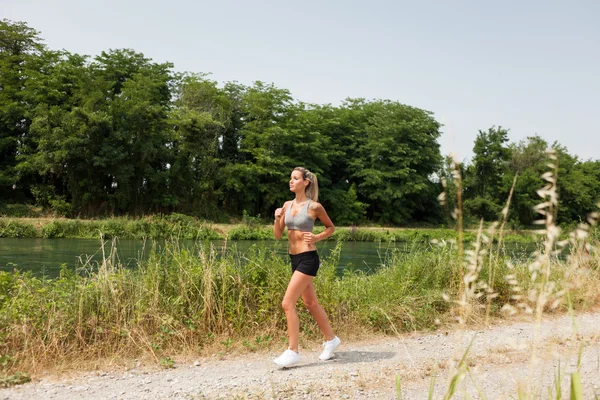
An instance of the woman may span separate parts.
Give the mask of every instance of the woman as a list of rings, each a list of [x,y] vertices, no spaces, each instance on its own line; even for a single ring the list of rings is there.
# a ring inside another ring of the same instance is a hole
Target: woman
[[[305,168],[297,167],[292,171],[290,181],[290,191],[296,195],[294,200],[285,202],[282,208],[275,210],[274,235],[279,241],[286,226],[288,230],[289,250],[292,267],[292,276],[283,299],[282,306],[285,312],[288,326],[289,348],[279,357],[273,361],[280,367],[289,367],[299,362],[300,356],[298,352],[299,330],[299,320],[296,308],[297,301],[301,296],[304,303],[324,334],[326,341],[323,345],[324,349],[319,358],[324,361],[330,359],[341,342],[339,338],[335,336],[326,314],[318,302],[316,297],[313,280],[317,273],[320,263],[316,248],[315,243],[331,236],[335,229],[333,224],[322,205],[318,201],[318,184],[316,176]],[[316,236],[312,232],[315,219],[320,220],[325,227],[324,231]]]

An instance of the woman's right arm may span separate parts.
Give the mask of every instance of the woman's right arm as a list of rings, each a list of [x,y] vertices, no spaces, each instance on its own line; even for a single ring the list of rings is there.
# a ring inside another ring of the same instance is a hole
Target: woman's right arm
[[[283,207],[275,210],[275,217],[273,229],[274,229],[274,235],[277,240],[281,239],[283,232],[285,228],[285,211],[288,205],[288,201],[284,203]]]

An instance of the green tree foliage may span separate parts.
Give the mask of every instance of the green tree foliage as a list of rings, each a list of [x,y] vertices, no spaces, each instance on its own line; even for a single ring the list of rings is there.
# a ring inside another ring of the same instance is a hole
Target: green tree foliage
[[[437,142],[440,124],[434,120],[429,112],[395,102],[387,101],[366,102],[362,100],[349,100],[347,106],[354,115],[355,127],[359,129],[352,145],[356,150],[356,157],[348,161],[348,166],[352,179],[356,183],[360,199],[365,199],[369,205],[368,216],[377,220],[398,223],[409,221],[419,212],[423,212],[425,207],[431,204],[429,200],[436,195],[434,186],[429,178],[439,167],[442,160]]]
[[[224,90],[218,88],[216,83],[201,75],[187,75],[179,78],[175,88],[176,97],[170,117],[172,126],[171,137],[166,146],[172,150],[171,164],[168,169],[169,185],[169,203],[174,209],[213,219],[219,219],[219,203],[222,197],[222,189],[219,183],[222,177],[219,169],[225,164],[219,157],[219,151],[223,148],[228,124],[231,118],[233,107],[232,101]]]
[[[129,215],[179,212],[219,221],[246,216],[246,220],[268,217],[291,196],[287,186],[292,168],[303,165],[319,176],[320,200],[337,224],[348,225],[373,221],[383,224],[400,224],[417,221],[445,222],[443,208],[437,201],[443,178],[446,182],[446,215],[454,210],[456,191],[448,158],[444,161],[439,149],[440,125],[428,111],[387,100],[346,99],[340,106],[307,104],[295,100],[289,91],[260,81],[247,86],[233,81],[219,85],[204,74],[174,72],[171,63],[158,63],[131,49],[110,50],[93,57],[46,49],[37,32],[24,23],[1,20],[0,31],[0,202],[32,203],[62,215],[84,216]],[[465,215],[494,221],[505,204],[515,173],[518,177],[509,218],[517,225],[530,225],[537,217],[531,208],[540,201],[536,191],[543,183],[539,176],[547,170],[546,141],[536,136],[516,144],[508,144],[508,130],[496,126],[477,134],[472,163],[462,167]],[[599,161],[581,161],[555,142],[559,157],[560,222],[582,221],[600,196]]]
[[[113,208],[119,207],[119,212],[132,211],[137,214],[149,211],[155,212],[165,210],[171,205],[168,192],[166,167],[171,158],[167,147],[168,137],[167,125],[170,100],[169,84],[172,79],[170,72],[171,64],[156,64],[131,51],[114,51],[108,54],[104,53],[97,59],[99,70],[112,92],[112,97],[108,107],[112,122],[111,132],[113,141],[109,145],[108,151],[122,161],[121,166],[127,165],[129,168],[120,168],[112,177],[115,188]]]
[[[42,67],[29,77],[29,84],[36,94],[35,105],[30,114],[31,124],[19,145],[16,169],[21,177],[21,186],[30,190],[38,204],[50,207],[62,213],[69,214],[71,210],[68,200],[73,190],[72,183],[76,178],[74,170],[86,162],[81,156],[86,144],[73,131],[73,113],[77,106],[78,91],[85,83],[84,57],[63,52],[55,52],[45,51],[38,61]]]
[[[487,167],[489,171],[497,171],[490,176],[496,176],[496,183],[486,185],[488,190],[477,192],[482,186],[471,186],[464,192],[470,196],[465,207],[472,216],[483,217],[490,221],[502,209],[510,191],[514,176],[518,175],[511,203],[509,218],[517,226],[530,226],[540,216],[532,210],[541,200],[536,191],[546,184],[540,176],[556,163],[548,159],[547,152],[550,146],[557,151],[558,174],[559,208],[556,216],[558,221],[564,223],[585,221],[587,214],[596,209],[596,204],[600,197],[600,176],[599,161],[590,161],[582,162],[575,156],[569,154],[566,148],[558,143],[549,144],[539,136],[533,136],[507,147],[510,158],[504,169],[504,161],[497,167],[491,169],[489,159],[474,157],[473,164],[468,167],[467,174]],[[471,175],[469,183],[482,181]],[[495,154],[505,156],[505,148]],[[478,194],[473,197],[473,191]],[[482,166],[477,165],[481,162]]]
[[[600,189],[600,160],[581,162],[577,156],[570,155],[564,146],[554,143],[553,147],[558,151],[558,159],[559,199],[559,208],[557,217],[559,222],[567,223],[572,221],[577,222],[585,222],[587,215],[592,211],[597,209],[596,205],[599,199]]]
[[[98,213],[139,213],[147,211],[159,211],[168,206],[166,166],[169,160],[168,137],[168,120],[171,95],[169,85],[172,78],[169,71],[171,64],[157,64],[130,50],[116,50],[108,53],[104,52],[89,64],[84,57],[67,53],[46,52],[39,57],[40,69],[28,79],[36,95],[34,110],[30,111],[31,124],[19,144],[17,169],[24,177],[33,176],[28,182],[22,177],[21,184],[27,185],[38,204],[70,212],[72,207],[76,212],[91,215]]]
[[[538,136],[534,136],[515,144],[511,144],[510,147],[512,155],[509,164],[509,173],[503,178],[504,192],[508,195],[515,174],[519,174],[516,182],[509,215],[511,220],[519,225],[530,226],[535,220],[539,218],[539,214],[534,212],[533,207],[540,202],[540,198],[536,191],[545,184],[541,177],[544,172],[548,170],[547,163],[548,163],[547,152],[549,147],[548,143]]]
[[[32,103],[35,89],[29,83],[31,76],[36,74],[39,69],[38,59],[42,57],[46,47],[41,42],[39,33],[22,22],[13,22],[2,18],[0,22],[0,163],[0,198],[5,198],[21,199],[23,192],[18,185],[20,178],[17,174],[16,167],[19,144],[27,135],[31,121],[31,113],[35,103]]]
[[[500,127],[493,127],[485,131],[480,131],[475,141],[473,163],[467,167],[465,178],[465,197],[464,206],[466,211],[472,215],[487,220],[496,220],[506,200],[506,193],[502,178],[507,175],[511,153],[507,145],[508,139],[508,131]]]
[[[225,185],[224,189],[227,196],[228,208],[246,210],[252,215],[269,213],[281,193],[286,187],[287,178],[293,164],[290,154],[294,152],[294,145],[301,145],[301,138],[293,136],[288,127],[294,113],[293,100],[289,92],[257,81],[252,87],[238,86],[239,110],[236,116],[239,120],[234,122],[238,127],[236,134],[237,150],[228,158],[234,162],[228,162],[224,167]]]

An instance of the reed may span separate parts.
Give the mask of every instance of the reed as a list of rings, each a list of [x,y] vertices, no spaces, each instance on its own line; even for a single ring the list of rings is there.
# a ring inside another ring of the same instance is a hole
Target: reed
[[[539,329],[545,314],[560,311],[574,311],[598,304],[598,295],[592,287],[597,288],[600,254],[591,243],[590,236],[600,216],[597,212],[592,212],[586,222],[581,223],[572,231],[565,235],[556,223],[559,196],[558,183],[558,160],[554,150],[548,150],[548,171],[541,176],[547,184],[537,192],[542,201],[533,209],[542,217],[535,223],[542,227],[536,233],[541,239],[539,247],[527,263],[516,263],[502,256],[500,250],[514,186],[518,177],[514,180],[506,205],[502,212],[502,220],[492,223],[486,231],[482,220],[475,241],[470,243],[463,257],[459,250],[458,258],[460,285],[457,293],[445,292],[443,297],[451,306],[447,315],[453,317],[462,329],[482,321],[487,323],[501,304],[500,312],[508,318],[514,315],[529,316],[536,323],[533,341],[529,349],[530,371],[525,380],[518,382],[516,390],[519,399],[536,398],[539,389],[530,377],[534,376],[541,347]],[[454,367],[450,374],[445,399],[451,398],[457,391],[457,384],[470,373],[464,361],[469,351],[468,347],[460,360],[451,360]],[[571,399],[581,399],[582,388],[579,374],[580,362],[576,371],[571,374]],[[561,377],[559,372],[554,385],[554,396],[562,399]],[[460,165],[455,163],[455,182],[460,195]],[[573,323],[574,337],[577,341],[577,328]],[[454,218],[460,218],[460,211],[454,211]],[[471,375],[471,381],[478,392],[475,380]],[[568,250],[568,257],[559,257]],[[459,230],[463,227],[460,221],[457,225]],[[491,246],[494,242],[499,245],[495,248]],[[439,196],[442,202],[446,196]]]

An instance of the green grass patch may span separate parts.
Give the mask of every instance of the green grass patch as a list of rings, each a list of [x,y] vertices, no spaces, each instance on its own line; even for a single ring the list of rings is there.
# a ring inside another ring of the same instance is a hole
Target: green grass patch
[[[0,238],[31,238],[40,237],[41,233],[34,225],[26,222],[22,222],[18,220],[8,220],[0,219]]]
[[[290,277],[289,260],[277,254],[273,248],[256,245],[244,253],[233,251],[218,254],[208,243],[198,242],[193,249],[180,247],[178,242],[169,242],[165,248],[152,250],[151,255],[134,270],[112,263],[110,255],[98,266],[89,266],[80,274],[64,268],[58,278],[50,279],[16,271],[0,273],[0,354],[12,356],[4,374],[11,377],[18,371],[30,372],[36,366],[48,364],[59,358],[65,360],[92,360],[102,357],[130,357],[149,356],[165,367],[175,355],[216,346],[227,352],[236,346],[252,350],[269,342],[278,343],[285,337],[286,323],[280,304]],[[342,277],[336,274],[342,243],[338,244],[329,257],[324,257],[315,285],[321,303],[337,332],[347,337],[358,331],[365,333],[383,332],[388,333],[435,329],[437,320],[451,320],[456,303],[443,300],[443,294],[456,299],[459,286],[459,265],[455,246],[441,247],[415,241],[410,251],[395,251],[388,257],[384,266],[372,274],[348,271]],[[510,271],[503,260],[495,263],[493,285],[497,294],[491,314],[499,313],[502,303],[510,301],[511,289],[506,278],[510,273],[523,283],[523,290],[527,290],[528,265],[516,265]],[[588,274],[586,286],[571,292],[576,306],[584,306],[586,295],[598,289],[598,259]],[[310,314],[300,305],[299,310],[303,335],[316,340],[321,334]],[[565,262],[555,260],[556,280],[567,266]],[[480,272],[480,280],[488,282],[489,276],[485,266]],[[485,306],[485,296],[478,301]],[[484,257],[482,265],[488,265]]]
[[[101,236],[107,239],[113,238],[128,239],[163,239],[175,236],[182,239],[195,240],[210,240],[223,239],[222,235],[212,228],[211,224],[182,214],[172,214],[168,215],[157,215],[138,219],[124,218],[115,218],[102,220],[56,219],[51,220],[43,219],[33,220],[0,218],[0,238],[19,238],[23,237],[32,238],[97,238]]]
[[[56,219],[0,218],[0,238],[83,238],[88,239],[99,238],[101,234],[104,238],[135,239],[166,239],[173,237],[190,240],[215,240],[219,239],[238,240],[274,240],[272,226],[260,224],[247,218],[243,223],[235,225],[225,233],[219,232],[211,223],[181,214],[171,214],[169,215],[157,215],[140,218],[122,217],[96,220],[74,219]],[[348,242],[428,242],[434,239],[448,241],[458,240],[458,233],[453,229],[442,228],[436,229],[413,229],[365,227],[356,228],[338,227],[328,240]],[[504,235],[503,242],[529,244],[535,243],[540,240],[526,232],[512,232]],[[464,233],[464,242],[473,242],[476,238],[476,234],[470,230]],[[321,233],[324,228],[320,226],[315,228],[314,233]]]

